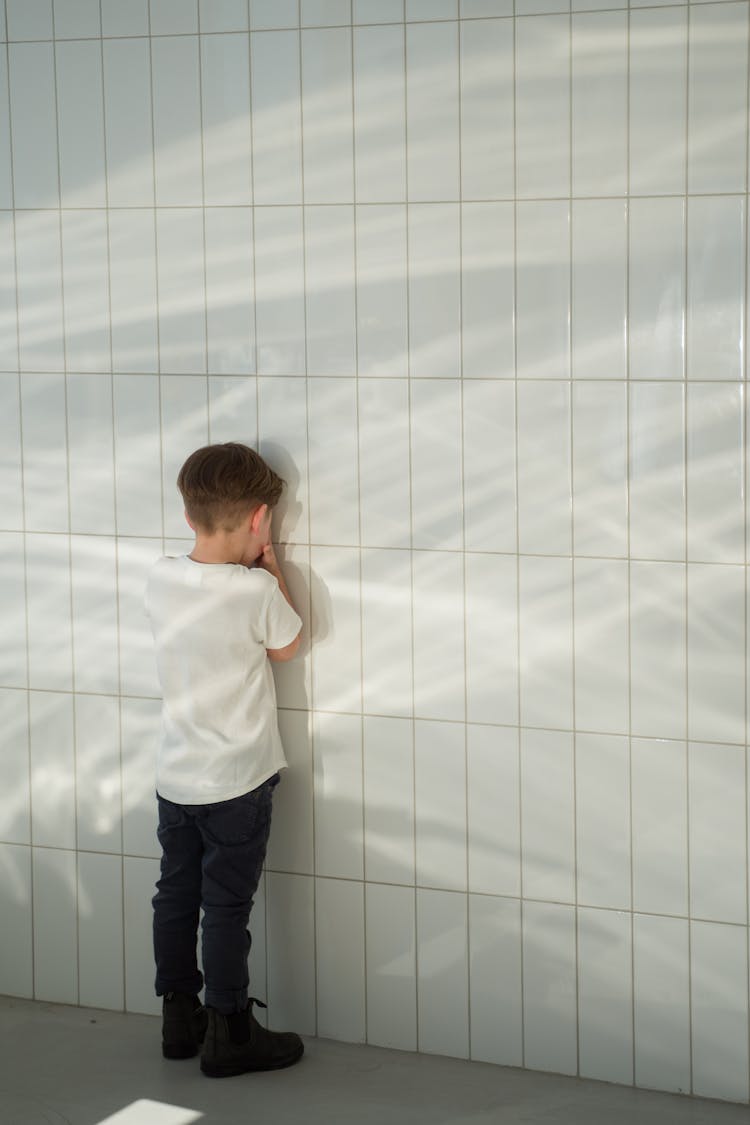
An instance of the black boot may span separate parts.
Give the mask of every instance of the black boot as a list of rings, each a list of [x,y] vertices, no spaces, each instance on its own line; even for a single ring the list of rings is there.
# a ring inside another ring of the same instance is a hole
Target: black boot
[[[294,1065],[302,1056],[305,1047],[296,1033],[280,1033],[268,1031],[259,1024],[252,1012],[253,1003],[265,1009],[265,1004],[251,997],[246,1010],[227,1015],[207,1007],[208,1027],[201,1057],[201,1070],[209,1077],[227,1077],[253,1071],[262,1071],[279,1069]]]
[[[165,995],[163,1001],[162,1052],[165,1058],[174,1059],[190,1058],[196,1055],[205,1037],[208,1020],[206,1010],[201,1004],[197,996],[171,992]]]

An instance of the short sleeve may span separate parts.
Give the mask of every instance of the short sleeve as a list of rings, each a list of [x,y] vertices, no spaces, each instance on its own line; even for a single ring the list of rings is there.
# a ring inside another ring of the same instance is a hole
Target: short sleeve
[[[293,608],[289,604],[280,589],[278,582],[275,577],[269,574],[272,584],[270,597],[266,600],[264,618],[261,626],[264,633],[264,644],[267,649],[278,649],[283,648],[292,643],[299,633],[302,626],[302,620]]]

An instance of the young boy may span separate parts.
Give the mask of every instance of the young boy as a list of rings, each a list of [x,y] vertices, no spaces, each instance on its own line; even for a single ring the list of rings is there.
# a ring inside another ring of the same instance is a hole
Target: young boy
[[[161,873],[153,903],[157,995],[163,996],[162,1054],[169,1059],[195,1056],[202,1042],[201,1070],[213,1078],[290,1066],[303,1055],[303,1043],[296,1034],[268,1032],[254,1018],[248,992],[249,915],[264,861],[270,825],[273,790],[286,764],[278,730],[274,684],[269,661],[289,661],[298,650],[302,623],[293,606],[270,540],[272,510],[282,494],[283,482],[253,449],[232,442],[198,449],[185,461],[177,481],[196,543],[189,555],[159,558],[149,576],[145,601],[154,637],[158,672],[163,695],[163,735],[157,762],[158,836],[162,848]],[[202,907],[202,975],[196,957],[197,926]],[[205,1009],[197,999],[205,980]]]

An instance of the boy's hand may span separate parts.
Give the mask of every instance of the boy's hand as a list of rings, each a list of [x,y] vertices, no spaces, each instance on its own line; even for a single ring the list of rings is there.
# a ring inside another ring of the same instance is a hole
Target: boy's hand
[[[257,564],[276,576],[279,576],[280,570],[273,545],[270,541],[263,547],[261,555],[257,558]]]

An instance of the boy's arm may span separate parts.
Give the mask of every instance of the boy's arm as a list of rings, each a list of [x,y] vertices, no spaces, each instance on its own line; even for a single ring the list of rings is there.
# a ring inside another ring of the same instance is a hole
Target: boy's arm
[[[262,555],[258,559],[257,565],[271,573],[277,580],[281,593],[292,609],[297,612],[275,555],[274,547],[270,542],[264,547]],[[300,645],[301,629],[294,640],[288,645],[279,649],[267,649],[267,656],[274,662],[284,662],[293,658],[296,654]]]

